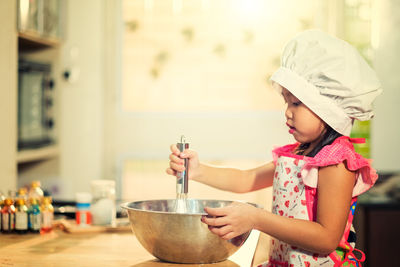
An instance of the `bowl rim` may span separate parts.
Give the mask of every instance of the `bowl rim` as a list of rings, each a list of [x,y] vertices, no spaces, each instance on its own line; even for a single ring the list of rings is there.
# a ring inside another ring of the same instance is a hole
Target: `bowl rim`
[[[153,201],[168,201],[177,200],[176,199],[169,199],[150,199],[134,201],[121,203],[120,206],[122,208],[128,210],[151,213],[166,214],[183,215],[187,216],[189,215],[198,216],[198,215],[205,216],[209,214],[204,211],[205,212],[188,213],[174,212],[147,210],[140,209],[129,207],[128,205],[132,203],[146,202]],[[215,201],[232,202],[228,204],[230,205],[234,202],[244,203],[249,204],[257,208],[263,208],[263,206],[259,204],[241,200],[236,200],[214,199],[205,199],[189,198],[187,200],[211,201]]]

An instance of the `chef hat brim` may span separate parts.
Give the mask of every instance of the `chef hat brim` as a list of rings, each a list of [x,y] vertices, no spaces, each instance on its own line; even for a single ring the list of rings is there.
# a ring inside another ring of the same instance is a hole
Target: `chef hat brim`
[[[288,90],[307,106],[311,110],[325,122],[335,130],[341,134],[346,136],[350,135],[353,120],[345,113],[343,109],[338,106],[332,99],[320,94],[320,90],[297,73],[285,67],[281,67],[271,76],[271,81],[277,83]]]

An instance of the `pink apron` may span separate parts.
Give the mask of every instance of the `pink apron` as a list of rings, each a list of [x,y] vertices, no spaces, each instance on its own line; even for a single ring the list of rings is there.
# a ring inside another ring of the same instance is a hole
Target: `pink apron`
[[[361,266],[361,262],[365,260],[364,254],[360,251],[361,256],[359,260],[353,253],[355,251],[354,244],[350,244],[348,235],[352,236],[352,222],[356,204],[357,197],[360,193],[364,192],[374,184],[377,178],[376,172],[371,167],[369,161],[363,158],[355,152],[351,142],[356,142],[357,140],[346,137],[340,137],[334,141],[331,145],[325,147],[313,158],[296,155],[292,153],[298,144],[289,145],[273,150],[274,160],[276,166],[273,187],[273,200],[272,213],[287,217],[315,221],[316,219],[317,197],[318,167],[337,164],[346,160],[347,167],[351,170],[356,171],[357,181],[353,191],[353,197],[345,230],[339,245],[336,250],[328,255],[318,255],[293,246],[274,238],[271,239],[269,262],[259,266],[285,266],[289,267],[306,266],[321,266],[325,267],[332,266]]]

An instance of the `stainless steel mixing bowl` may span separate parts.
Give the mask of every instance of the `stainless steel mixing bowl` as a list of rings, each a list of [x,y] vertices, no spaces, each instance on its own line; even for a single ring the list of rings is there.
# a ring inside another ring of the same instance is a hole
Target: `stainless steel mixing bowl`
[[[232,201],[216,200],[186,199],[186,213],[176,212],[177,200],[173,199],[165,200],[153,200],[132,202],[122,204],[122,208],[127,210],[132,230],[143,247],[154,256],[163,261],[179,263],[192,263],[196,264],[220,262],[226,259],[240,248],[249,236],[250,231],[243,234],[230,240],[225,240],[212,233],[205,224],[201,222],[201,216],[207,215],[204,211],[204,207],[223,207],[232,203]],[[255,206],[258,205],[250,203]]]

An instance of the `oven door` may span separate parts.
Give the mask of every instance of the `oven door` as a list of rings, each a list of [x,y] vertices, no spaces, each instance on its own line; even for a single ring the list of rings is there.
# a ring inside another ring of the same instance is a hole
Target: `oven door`
[[[19,71],[18,110],[18,147],[19,149],[40,147],[52,143],[49,134],[49,128],[47,124],[47,115],[46,96],[45,92],[48,88],[50,71],[50,65],[32,62],[20,61],[19,64]]]

